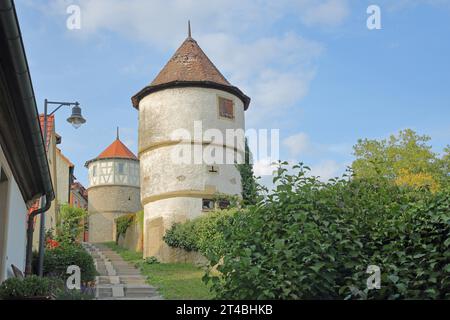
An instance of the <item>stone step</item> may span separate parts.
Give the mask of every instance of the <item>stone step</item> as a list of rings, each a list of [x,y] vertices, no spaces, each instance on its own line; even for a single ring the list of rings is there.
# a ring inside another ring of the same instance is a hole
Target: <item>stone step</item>
[[[125,297],[135,297],[158,296],[158,295],[157,291],[153,288],[126,288],[128,287],[124,288]]]
[[[83,244],[85,248],[93,257],[96,264],[96,268],[100,275],[96,278],[97,291],[97,295],[96,299],[101,300],[162,300],[162,298],[154,287],[150,286],[146,281],[146,277],[142,276],[139,270],[131,264],[123,260],[121,256],[112,250],[103,245]]]
[[[102,287],[104,288],[97,288],[98,297],[101,298],[109,298],[113,296],[112,292],[112,288],[108,288]]]

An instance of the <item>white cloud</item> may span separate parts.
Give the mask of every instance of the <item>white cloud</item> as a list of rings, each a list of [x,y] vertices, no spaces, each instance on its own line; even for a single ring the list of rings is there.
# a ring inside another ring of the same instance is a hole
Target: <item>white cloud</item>
[[[312,166],[311,165],[311,170],[310,174],[313,176],[317,176],[320,177],[320,180],[325,182],[332,178],[334,178],[340,176],[344,173],[345,169],[345,166],[338,164],[336,161],[332,160],[324,160]]]
[[[200,36],[198,40],[201,46],[223,73],[227,76],[232,84],[239,87],[252,98],[249,118],[253,121],[249,124],[260,123],[281,113],[287,108],[295,105],[307,94],[310,83],[315,74],[315,60],[320,56],[324,49],[322,44],[304,38],[293,33],[289,33],[276,37],[263,37],[253,41],[246,41],[234,35],[221,33]]]
[[[311,6],[306,9],[305,13],[302,18],[303,22],[308,25],[316,25],[330,27],[334,27],[340,25],[345,18],[347,18],[349,14],[349,9],[347,1],[339,0],[329,0],[324,2],[320,3],[315,6]]]
[[[283,140],[283,144],[286,148],[287,146],[288,151],[291,156],[296,157],[303,155],[310,152],[312,147],[310,141],[309,137],[306,133],[301,132],[288,137],[287,138]]]
[[[269,158],[264,158],[266,159],[261,159],[256,161],[253,165],[253,168],[255,176],[262,176],[260,177],[267,176],[273,176],[273,174],[276,169],[276,165],[273,164],[273,160]]]
[[[53,0],[37,5],[35,1],[27,0],[21,0],[28,5],[40,7],[42,11],[47,13],[65,15],[67,6],[77,4],[81,6],[83,32],[91,34],[101,31],[110,31],[117,32],[154,45],[174,45],[174,35],[180,34],[180,30],[186,30],[186,23],[189,18],[193,23],[194,35],[205,34],[207,29],[213,32],[222,32],[240,34],[263,28],[269,28],[274,23],[283,19],[287,16],[293,17],[309,26],[336,26],[342,23],[348,17],[349,7],[347,0],[299,0],[277,1],[266,0],[256,1],[226,0],[150,0],[77,0]]]
[[[276,118],[290,107],[298,107],[299,103],[307,94],[317,69],[316,61],[323,51],[324,47],[321,43],[299,36],[298,30],[270,35],[277,23],[288,17],[296,19],[307,26],[322,27],[336,26],[344,22],[349,10],[347,0],[290,0],[286,1],[190,0],[126,0],[57,0],[47,2],[47,5],[40,4],[39,9],[49,15],[58,15],[58,19],[66,15],[66,7],[70,4],[79,4],[81,8],[81,31],[68,33],[80,39],[94,39],[99,43],[108,41],[108,33],[118,34],[131,41],[139,41],[163,52],[169,56],[186,36],[188,18],[192,21],[193,35],[211,59],[230,81],[234,85],[239,87],[252,98],[252,105],[249,111],[249,125],[258,127],[268,119]],[[123,71],[130,72],[128,65]]]

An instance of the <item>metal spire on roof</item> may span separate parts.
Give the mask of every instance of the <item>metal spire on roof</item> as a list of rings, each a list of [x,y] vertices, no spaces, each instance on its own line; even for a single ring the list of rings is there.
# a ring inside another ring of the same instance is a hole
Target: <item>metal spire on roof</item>
[[[190,20],[188,20],[188,38],[192,38],[191,27]]]
[[[117,127],[117,138],[115,139],[119,140],[119,127]]]

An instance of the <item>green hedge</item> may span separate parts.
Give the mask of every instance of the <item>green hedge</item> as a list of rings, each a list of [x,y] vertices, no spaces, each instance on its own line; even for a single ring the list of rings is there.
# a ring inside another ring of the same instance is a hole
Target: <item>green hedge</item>
[[[221,273],[220,277],[209,275],[206,279],[211,281],[218,298],[229,299],[450,299],[450,191],[448,187],[435,195],[427,190],[416,191],[395,186],[381,180],[377,182],[351,179],[332,180],[327,184],[307,175],[308,167],[295,166],[295,172],[282,166],[275,177],[276,189],[257,205],[248,208],[248,214],[234,214],[222,229],[223,259],[218,269]],[[365,272],[370,264],[381,267],[381,290],[367,290],[366,282],[369,275]],[[190,233],[185,239],[195,238],[195,234],[187,226],[184,232]],[[196,243],[190,239],[187,243]]]
[[[0,299],[5,300],[11,300],[33,298],[37,297],[50,299],[55,297],[56,294],[63,288],[64,284],[62,280],[55,278],[44,278],[34,275],[29,277],[23,278],[10,278],[4,281],[0,286]]]
[[[79,266],[81,271],[81,279],[83,283],[91,282],[95,280],[97,273],[93,259],[89,253],[80,245],[76,244],[65,244],[53,249],[48,249],[45,251],[44,262],[44,275],[46,276],[57,277],[64,280],[68,278],[67,270],[68,266],[73,265]],[[33,258],[33,269],[37,271],[38,255],[36,252]]]
[[[238,212],[236,209],[214,211],[182,224],[174,224],[166,233],[164,237],[165,242],[170,246],[184,249],[188,251],[197,251],[212,259],[215,259],[221,256],[225,245],[223,237],[222,229],[227,227],[232,217]]]

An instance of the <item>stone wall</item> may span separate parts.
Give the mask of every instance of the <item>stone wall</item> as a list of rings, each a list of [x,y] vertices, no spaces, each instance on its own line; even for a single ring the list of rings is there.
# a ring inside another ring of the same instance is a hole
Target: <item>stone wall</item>
[[[91,188],[88,191],[89,200],[88,204],[89,220],[89,241],[95,243],[113,241],[115,241],[115,219],[122,215],[136,212],[141,210],[140,199],[140,189],[135,187],[117,186],[100,186]]]
[[[118,240],[118,244],[122,247],[126,248],[133,251],[139,252],[143,252],[143,227],[137,219],[135,218],[131,225],[127,229],[125,235],[121,235]]]

